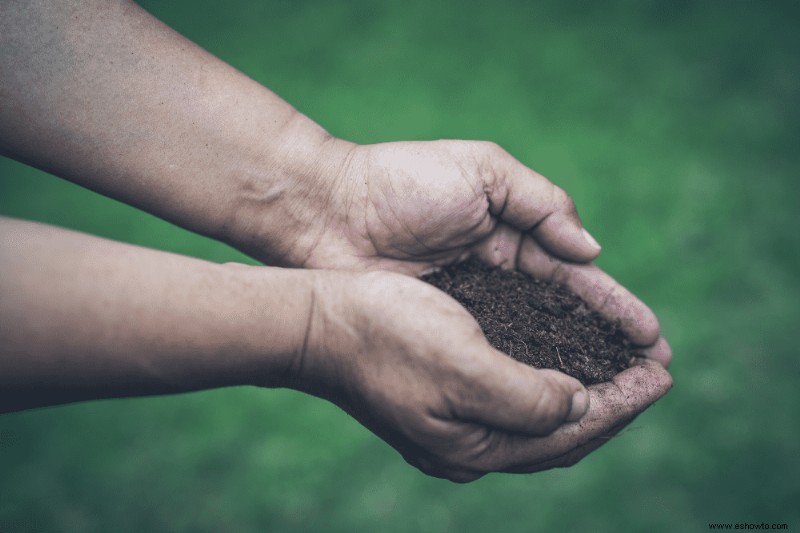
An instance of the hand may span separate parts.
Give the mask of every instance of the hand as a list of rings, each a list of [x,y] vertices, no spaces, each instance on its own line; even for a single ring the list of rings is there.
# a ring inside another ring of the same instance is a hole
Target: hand
[[[384,272],[351,275],[319,272],[305,348],[295,361],[293,373],[297,388],[333,401],[400,452],[407,461],[427,474],[463,483],[474,480],[491,471],[530,472],[573,464],[597,447],[665,393],[670,385],[670,377],[660,365],[646,361],[617,375],[613,382],[589,387],[588,394],[578,381],[554,370],[537,370],[514,360],[489,346],[474,319],[454,300],[430,286],[412,278]]]
[[[325,207],[315,222],[303,226],[306,236],[290,239],[294,243],[305,243],[291,250],[292,263],[316,268],[375,269],[379,268],[418,275],[438,265],[450,263],[473,253],[489,264],[522,270],[539,278],[562,282],[611,320],[619,320],[631,339],[651,358],[667,367],[672,355],[667,343],[659,336],[659,323],[651,310],[616,281],[589,262],[599,254],[600,248],[583,229],[573,201],[564,191],[522,164],[494,143],[465,141],[403,142],[358,146],[333,140],[323,152],[335,177],[321,187],[332,188]]]

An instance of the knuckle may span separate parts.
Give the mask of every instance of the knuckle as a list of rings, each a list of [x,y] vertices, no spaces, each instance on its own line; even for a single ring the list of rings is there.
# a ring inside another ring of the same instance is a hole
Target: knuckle
[[[571,196],[563,189],[555,185],[554,184],[553,195],[554,205],[558,210],[562,210],[570,213],[577,212],[576,204]]]
[[[463,484],[469,483],[481,478],[485,473],[464,468],[452,465],[443,465],[439,461],[428,458],[418,458],[412,461],[408,457],[404,457],[408,463],[420,470],[423,473],[429,476],[441,479],[445,479],[454,483]]]
[[[495,449],[495,442],[492,437],[493,433],[489,429],[484,429],[477,435],[469,439],[469,442],[462,443],[448,459],[451,464],[462,469],[470,469],[491,470],[490,459]]]
[[[490,157],[504,157],[508,156],[508,152],[500,145],[493,141],[476,141],[478,149]]]
[[[433,466],[435,470],[446,472],[466,472],[476,476],[494,470],[493,459],[496,455],[498,441],[495,434],[491,429],[480,426],[456,436],[452,435],[444,441],[439,442],[428,450],[430,461],[427,466]]]

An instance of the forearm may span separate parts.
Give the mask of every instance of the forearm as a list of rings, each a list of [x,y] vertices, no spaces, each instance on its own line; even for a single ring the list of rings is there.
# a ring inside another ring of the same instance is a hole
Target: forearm
[[[302,350],[312,303],[313,273],[286,269],[218,265],[199,260],[118,243],[34,223],[0,218],[0,412],[88,399],[179,392],[242,384],[283,386],[294,357]]]
[[[340,143],[273,93],[171,30],[130,1],[75,0],[58,2],[3,2],[0,14],[0,152],[150,212],[192,230],[246,248],[248,236],[259,239],[260,259],[292,264],[292,248],[304,245],[289,239],[326,200],[328,185],[320,182],[341,159]]]

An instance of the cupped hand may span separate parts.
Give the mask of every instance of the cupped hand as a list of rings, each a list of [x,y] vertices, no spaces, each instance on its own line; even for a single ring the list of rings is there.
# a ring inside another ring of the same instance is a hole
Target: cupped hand
[[[305,259],[304,266],[362,268],[382,268],[416,275],[434,266],[452,262],[463,256],[485,239],[503,222],[538,240],[554,255],[569,260],[583,262],[592,261],[601,249],[583,230],[572,200],[565,192],[540,175],[527,168],[494,143],[478,141],[441,141],[398,142],[369,145],[344,145],[344,163],[337,167],[338,174],[325,218],[323,233]]]
[[[611,320],[619,320],[631,339],[651,358],[668,367],[672,356],[668,345],[659,335],[659,324],[653,312],[636,297],[590,262],[600,253],[600,247],[583,228],[573,201],[562,189],[518,161],[497,145],[489,142],[444,140],[425,142],[397,142],[362,146],[339,143],[342,163],[330,167],[336,169],[327,206],[315,229],[314,245],[301,252],[299,263],[309,267],[360,270],[383,269],[417,275],[440,265],[451,263],[472,254],[492,265],[519,269],[537,278],[562,282]]]
[[[333,401],[396,449],[408,462],[428,474],[460,482],[472,481],[489,472],[530,472],[572,464],[599,446],[670,389],[670,376],[660,365],[647,360],[617,375],[613,382],[592,386],[587,390],[576,380],[553,370],[535,370],[490,347],[476,322],[455,300],[417,279],[387,272],[360,273],[319,272],[304,349],[295,358],[292,372],[294,387]]]

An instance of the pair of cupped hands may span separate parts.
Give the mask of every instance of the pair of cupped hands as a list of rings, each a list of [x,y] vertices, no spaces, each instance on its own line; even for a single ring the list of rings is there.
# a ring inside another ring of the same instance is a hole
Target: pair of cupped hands
[[[167,28],[133,2],[0,2],[0,152],[236,247],[267,264],[307,268],[311,270],[209,265],[198,261],[182,261],[181,272],[197,301],[208,303],[225,281],[254,281],[242,295],[221,289],[224,317],[210,312],[206,330],[187,329],[200,354],[173,327],[187,326],[186,306],[171,307],[146,289],[173,281],[175,259],[135,250],[95,271],[73,255],[66,273],[102,276],[102,283],[48,278],[34,268],[31,283],[7,283],[21,298],[1,300],[6,312],[29,325],[42,310],[27,297],[47,283],[75,289],[89,309],[128,312],[124,298],[168,308],[144,323],[109,320],[84,331],[74,357],[53,339],[73,333],[69,303],[54,301],[49,329],[21,328],[35,339],[16,338],[8,365],[39,404],[88,389],[92,396],[173,392],[218,385],[217,369],[268,386],[290,386],[335,402],[428,474],[466,482],[492,471],[527,472],[572,464],[605,442],[668,390],[672,382],[665,368],[672,356],[651,310],[591,263],[601,250],[586,233],[567,194],[492,143],[462,141],[406,142],[359,146],[329,136],[277,96]],[[414,277],[471,255],[486,262],[565,284],[611,320],[618,320],[646,357],[608,383],[585,388],[564,373],[530,368],[491,348],[473,318],[450,297]],[[5,249],[43,259],[39,227],[5,222],[15,239]],[[97,289],[134,270],[140,276],[141,299],[131,297],[136,285],[114,285],[122,296],[112,303],[96,298]],[[66,234],[48,233],[83,250],[122,250]],[[228,368],[249,355],[252,347],[259,366]],[[85,356],[101,339],[112,354]],[[29,341],[46,355],[26,358]],[[247,318],[262,320],[263,328],[249,328]],[[245,324],[227,338],[230,323]],[[58,386],[48,389],[39,372]],[[241,311],[245,320],[231,320],[231,313]],[[265,367],[285,375],[272,377]]]
[[[329,138],[314,175],[322,176],[313,191],[285,191],[282,200],[286,231],[267,248],[257,238],[235,243],[236,247],[270,263],[352,272],[319,272],[319,276],[346,276],[347,283],[319,284],[303,350],[295,357],[291,373],[297,388],[334,402],[399,451],[408,462],[430,475],[466,483],[494,471],[525,473],[572,465],[610,439],[671,388],[669,347],[660,335],[658,322],[650,308],[592,263],[601,248],[583,228],[573,201],[565,192],[493,143],[473,141],[404,142],[359,146]],[[472,255],[487,263],[565,284],[607,318],[618,321],[645,357],[609,382],[584,388],[578,381],[557,371],[533,369],[490,347],[474,318],[452,298],[414,277]]]

